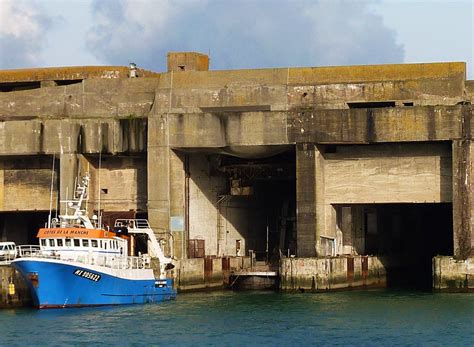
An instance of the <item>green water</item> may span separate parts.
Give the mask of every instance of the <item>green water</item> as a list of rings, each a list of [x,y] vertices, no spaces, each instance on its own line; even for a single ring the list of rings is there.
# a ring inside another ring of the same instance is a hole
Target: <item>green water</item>
[[[42,310],[24,309],[0,311],[0,345],[180,345],[227,345],[234,346],[257,345],[279,346],[298,345],[459,345],[474,346],[474,294],[436,294],[406,291],[384,290],[372,290],[317,294],[285,294],[270,292],[233,292],[229,291],[179,294],[176,301],[155,305],[144,305],[97,308]]]

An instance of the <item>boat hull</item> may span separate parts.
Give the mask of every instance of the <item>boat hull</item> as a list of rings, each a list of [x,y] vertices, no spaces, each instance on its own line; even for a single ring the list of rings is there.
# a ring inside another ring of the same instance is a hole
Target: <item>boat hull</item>
[[[12,266],[18,270],[26,281],[31,292],[34,305],[39,308],[78,307],[89,306],[135,304],[154,303],[173,299],[177,296],[171,279],[155,280],[152,269],[113,269],[79,263],[51,259],[33,258],[21,258],[12,262]]]

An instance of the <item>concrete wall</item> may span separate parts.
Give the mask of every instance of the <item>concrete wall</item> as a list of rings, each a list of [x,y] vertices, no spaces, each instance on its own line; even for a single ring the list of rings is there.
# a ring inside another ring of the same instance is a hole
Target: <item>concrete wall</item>
[[[217,288],[223,288],[228,279],[226,276],[229,276],[223,271],[222,262],[222,258],[197,258],[193,259],[183,259],[178,261],[174,270],[174,280],[179,292]]]
[[[433,259],[433,288],[435,291],[446,292],[474,292],[474,258],[468,258],[464,260],[457,260],[452,257],[438,256]]]
[[[0,212],[21,210],[22,211],[33,211],[40,210],[47,211],[50,207],[51,178],[53,163],[52,157],[48,156],[23,156],[21,157],[0,157]],[[53,201],[57,201],[58,178],[56,173],[53,179]],[[59,171],[56,163],[55,173]]]
[[[208,155],[194,153],[189,155],[189,174],[190,180],[189,187],[189,238],[205,240],[205,255],[229,256],[246,255],[249,249],[254,249],[263,240],[265,226],[262,222],[263,208],[255,200],[254,196],[239,196],[221,195],[227,193],[228,178],[214,168]],[[236,241],[240,239],[240,251],[238,255]]]
[[[27,306],[32,304],[31,297],[29,290],[26,285],[21,276],[18,272],[11,267],[6,265],[0,265],[0,308],[22,307]],[[13,283],[15,287],[15,294],[10,295],[9,290],[9,283]]]
[[[218,230],[218,223],[221,224],[220,218],[216,206],[220,193],[224,192],[226,183],[225,177],[217,174],[211,174],[211,165],[207,156],[203,154],[193,154],[189,156],[189,170],[190,174],[189,191],[189,239],[200,239],[205,240],[205,255],[217,255],[218,241],[217,228]]]
[[[450,145],[436,144],[421,144],[417,145],[405,144],[397,145],[343,146],[337,146],[337,153],[324,153],[324,181],[325,202],[329,204],[380,203],[397,203],[408,202],[412,203],[435,202],[452,202],[451,182],[452,170]]]
[[[100,193],[100,208],[105,211],[109,212],[114,211],[132,211],[146,212],[147,192],[147,167],[146,158],[141,156],[118,157],[101,155],[100,164],[99,162],[99,156],[89,156],[82,158],[81,171],[85,172],[89,172],[91,178],[88,204],[94,209],[98,208]]]
[[[380,258],[371,256],[365,257],[356,256],[354,257],[322,258],[285,258],[281,260],[281,266],[280,273],[281,279],[280,286],[283,291],[322,291],[363,287],[384,287],[386,284],[386,271]]]

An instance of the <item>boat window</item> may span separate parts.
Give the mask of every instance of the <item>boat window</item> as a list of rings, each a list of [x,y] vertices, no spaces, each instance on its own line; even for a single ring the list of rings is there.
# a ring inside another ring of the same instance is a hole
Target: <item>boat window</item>
[[[108,249],[107,248],[108,241],[104,241],[104,249]]]
[[[55,247],[55,239],[51,239],[49,240],[50,244],[51,247]]]
[[[65,246],[67,247],[71,247],[72,241],[71,243],[71,239],[66,239],[65,242]]]
[[[57,245],[58,247],[62,247],[63,245],[63,239],[57,239]]]
[[[101,239],[100,242],[100,248],[103,248],[103,243]]]
[[[74,239],[74,246],[76,247],[80,247],[80,240],[78,239]]]
[[[91,246],[94,247],[98,247],[98,243],[97,240],[91,240]]]
[[[41,239],[41,246],[46,246],[46,239]]]
[[[85,247],[89,247],[89,240],[87,239],[83,239],[82,242],[82,246]]]

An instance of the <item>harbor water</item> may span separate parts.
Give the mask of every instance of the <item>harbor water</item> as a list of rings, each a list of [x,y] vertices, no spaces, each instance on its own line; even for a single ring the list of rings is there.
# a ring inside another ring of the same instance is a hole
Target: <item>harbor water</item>
[[[312,294],[308,293],[244,292],[221,291],[179,294],[175,301],[152,305],[138,305],[73,309],[54,309],[46,310],[24,309],[0,310],[0,345],[139,345],[177,345],[181,346],[222,345],[240,346],[249,345],[374,345],[474,345],[474,294],[437,294],[409,291],[385,290],[370,290]]]

